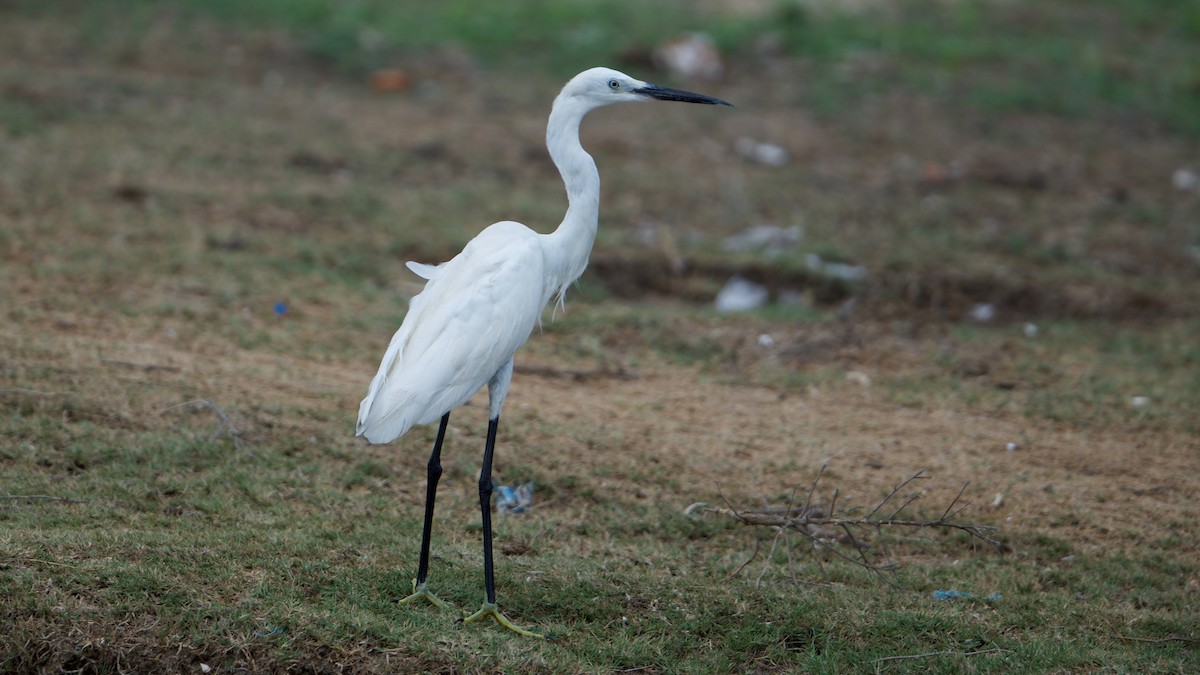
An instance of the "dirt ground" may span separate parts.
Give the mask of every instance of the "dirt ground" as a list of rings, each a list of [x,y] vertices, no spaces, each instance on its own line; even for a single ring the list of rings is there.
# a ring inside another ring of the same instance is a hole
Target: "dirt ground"
[[[898,373],[921,371],[942,336],[936,329],[907,339],[897,323],[947,322],[982,298],[995,298],[1010,322],[1051,315],[1144,324],[1196,317],[1195,272],[1181,247],[1162,245],[1187,238],[1176,227],[1142,238],[1136,228],[1115,229],[1087,242],[1089,254],[1112,268],[1168,270],[1158,295],[1111,280],[1028,281],[1022,274],[992,278],[969,269],[888,269],[887,252],[856,243],[857,261],[884,271],[859,299],[873,310],[852,318],[864,336],[851,360],[813,340],[792,345],[818,351],[775,367],[804,372],[834,362],[833,376],[804,387],[775,386],[724,376],[721,368],[676,364],[631,337],[638,364],[622,377],[585,358],[565,368],[555,354],[580,338],[561,332],[535,336],[521,356],[505,414],[496,480],[512,465],[530,466],[548,476],[571,474],[616,499],[686,505],[724,497],[737,505],[781,504],[796,485],[807,486],[823,464],[845,503],[872,504],[898,482],[924,469],[929,506],[947,503],[967,481],[968,519],[1013,532],[1044,532],[1063,538],[1085,553],[1149,546],[1195,528],[1200,481],[1200,439],[1178,428],[1139,430],[1115,424],[1094,429],[1018,413],[982,413],[942,397],[920,406],[895,404],[882,382]],[[1184,165],[1195,147],[1153,130],[1013,115],[1000,125],[982,115],[948,121],[925,101],[900,96],[855,109],[830,132],[830,121],[796,110],[793,83],[805,73],[796,66],[756,73],[752,64],[707,88],[742,105],[737,118],[683,117],[656,123],[646,109],[589,120],[588,142],[611,181],[612,235],[599,241],[591,284],[605,284],[617,302],[639,294],[651,314],[703,299],[731,270],[697,254],[685,273],[670,273],[670,243],[646,251],[627,248],[638,225],[630,213],[696,213],[701,194],[725,194],[736,183],[753,216],[779,216],[803,201],[811,227],[843,228],[846,241],[870,241],[895,194],[937,209],[939,191],[981,189],[981,202],[1015,221],[1031,203],[1050,203],[1041,217],[1061,216],[1064,227],[1043,237],[1069,249],[1085,236],[1087,215],[1131,192],[1152,202],[1171,191],[1160,168]],[[304,309],[313,334],[342,351],[324,361],[270,349],[244,349],[227,335],[203,333],[182,346],[163,329],[177,319],[112,313],[48,298],[40,277],[55,255],[49,248],[13,246],[5,252],[8,280],[4,303],[11,319],[0,331],[11,350],[2,385],[18,405],[54,406],[55,392],[72,392],[72,414],[130,428],[168,427],[177,419],[160,414],[185,391],[233,410],[246,438],[270,443],[307,436],[387,462],[419,488],[428,440],[419,434],[387,449],[369,447],[352,438],[354,413],[388,335],[359,335],[343,325],[364,307],[345,309],[326,297]],[[454,97],[386,103],[338,95],[340,84],[311,99],[311,73],[264,101],[248,76],[213,105],[218,115],[254,110],[261,123],[279,113],[284,154],[305,145],[299,134],[334,124],[351,156],[383,141],[405,149],[424,147],[435,160],[431,180],[467,180],[497,170],[501,186],[539,180],[558,199],[553,168],[536,162],[548,92],[526,82],[541,98],[515,110],[516,94],[497,95],[497,84],[442,82]],[[8,71],[9,96],[54,98],[71,78],[134,92],[116,95],[114,106],[137,115],[138,97],[154,97],[170,60],[113,73],[41,63],[48,85]],[[696,169],[695,184],[656,192],[671,176],[658,175],[670,145],[675,166],[704,167],[736,137],[748,133],[779,139],[803,169],[785,179],[765,175],[760,168]],[[791,318],[681,322],[679,330],[750,345],[762,329],[793,330]],[[453,418],[458,450],[474,461],[484,411],[478,400]],[[328,226],[285,213],[250,228],[300,238]],[[220,300],[210,290],[197,293],[169,285],[129,292],[192,302],[199,316]],[[130,180],[117,171],[81,179],[85,194],[112,209],[111,189]],[[169,196],[207,178],[147,174],[144,190]],[[108,279],[85,279],[81,297],[120,303],[122,288]],[[749,276],[777,286],[811,281],[800,271],[750,268]],[[497,100],[515,116],[504,134],[479,122]],[[208,185],[238,204],[243,174]],[[8,181],[0,195],[11,213],[31,217]],[[813,294],[818,310],[838,307],[848,291]],[[839,219],[822,217],[856,199],[872,204]],[[187,216],[202,223],[228,211],[220,204]],[[399,168],[396,183],[412,187],[422,176]],[[630,159],[642,167],[624,175],[610,169]],[[1113,133],[1117,148],[1098,143],[1095,132]],[[654,264],[662,271],[637,277],[627,272]],[[575,504],[571,490],[556,490],[552,499]],[[130,243],[154,255],[153,237]],[[961,218],[973,224],[986,220],[982,208]],[[384,276],[402,278],[400,255]],[[343,339],[358,339],[362,346],[347,356]],[[413,137],[397,137],[396,127],[421,130]],[[64,134],[86,134],[68,120]],[[37,207],[54,213],[53,197]]]
[[[545,508],[584,509],[595,493],[610,501],[685,506],[699,501],[748,508],[785,505],[798,485],[803,495],[821,466],[827,467],[818,495],[838,489],[842,505],[869,508],[900,481],[924,470],[922,510],[938,511],[967,483],[965,522],[999,526],[1003,538],[1042,532],[1069,541],[1079,554],[1099,554],[1127,548],[1152,546],[1192,530],[1197,519],[1195,497],[1200,489],[1200,444],[1190,434],[1096,431],[1014,415],[972,413],[951,402],[918,407],[895,404],[880,387],[850,376],[799,390],[726,381],[699,367],[674,365],[649,357],[630,370],[614,371],[578,360],[566,366],[553,352],[573,335],[535,335],[519,364],[504,415],[495,473],[499,485],[532,470],[545,481]],[[71,385],[90,394],[71,394],[67,417],[124,429],[168,429],[182,423],[201,432],[218,424],[208,412],[166,412],[180,388],[194,390],[199,397],[222,402],[249,444],[289,444],[305,438],[395,468],[397,488],[418,509],[431,429],[420,430],[390,446],[369,446],[352,437],[353,414],[371,364],[319,364],[289,355],[248,352],[218,341],[179,350],[160,337],[114,335],[114,329],[59,313],[36,339],[44,359],[26,359],[26,369],[54,364],[57,383],[28,381],[48,397],[26,396],[25,405],[56,408]],[[452,417],[447,461],[469,470],[443,489],[459,494],[449,507],[467,515],[474,509],[474,477],[485,424],[486,392]],[[568,476],[569,488],[553,485]]]

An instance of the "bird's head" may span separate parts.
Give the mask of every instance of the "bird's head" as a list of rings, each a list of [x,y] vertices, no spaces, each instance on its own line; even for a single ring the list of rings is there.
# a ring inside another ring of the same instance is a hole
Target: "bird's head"
[[[563,88],[560,98],[574,98],[584,103],[590,108],[622,102],[657,100],[676,101],[702,104],[731,106],[732,104],[720,99],[687,91],[654,85],[609,68],[597,67],[585,71],[572,78]]]

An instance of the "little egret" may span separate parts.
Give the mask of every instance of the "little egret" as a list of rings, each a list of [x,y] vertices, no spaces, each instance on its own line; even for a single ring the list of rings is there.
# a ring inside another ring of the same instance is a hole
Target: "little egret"
[[[599,176],[594,160],[583,148],[578,137],[581,120],[591,110],[614,103],[655,100],[730,106],[720,99],[647,83],[609,68],[592,68],[570,79],[554,101],[545,138],[549,152],[565,183],[569,205],[560,227],[546,236],[510,220],[489,225],[452,259],[436,266],[409,262],[410,271],[427,280],[423,290],[411,299],[409,310],[390,343],[358,411],[357,434],[372,443],[391,443],[415,425],[441,420],[427,468],[427,490],[419,564],[413,593],[401,603],[423,598],[443,608],[450,607],[426,588],[436,488],[441,475],[440,454],[450,412],[468,401],[486,383],[489,395],[489,423],[478,487],[482,515],[485,600],[480,610],[464,619],[464,623],[489,618],[522,635],[542,637],[511,623],[497,608],[494,584],[491,517],[492,463],[500,412],[513,375],[514,353],[527,340],[553,295],[561,306],[567,287],[579,278],[586,267],[598,228]]]

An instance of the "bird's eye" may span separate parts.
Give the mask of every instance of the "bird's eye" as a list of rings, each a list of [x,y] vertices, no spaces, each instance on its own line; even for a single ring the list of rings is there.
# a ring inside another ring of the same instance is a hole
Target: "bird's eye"
[[[615,91],[620,89],[620,82],[616,79],[609,79],[608,84],[609,88]]]

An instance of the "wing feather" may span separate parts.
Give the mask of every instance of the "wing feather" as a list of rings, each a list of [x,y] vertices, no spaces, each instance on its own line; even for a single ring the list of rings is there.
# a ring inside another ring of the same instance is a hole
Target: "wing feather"
[[[414,425],[432,422],[464,403],[486,384],[530,335],[539,318],[544,304],[543,257],[539,235],[522,225],[506,221],[487,228],[450,261],[438,266],[408,265],[415,273],[428,279],[424,289],[412,299],[408,313],[392,339],[360,407],[357,432],[373,443],[385,443],[397,438]]]

